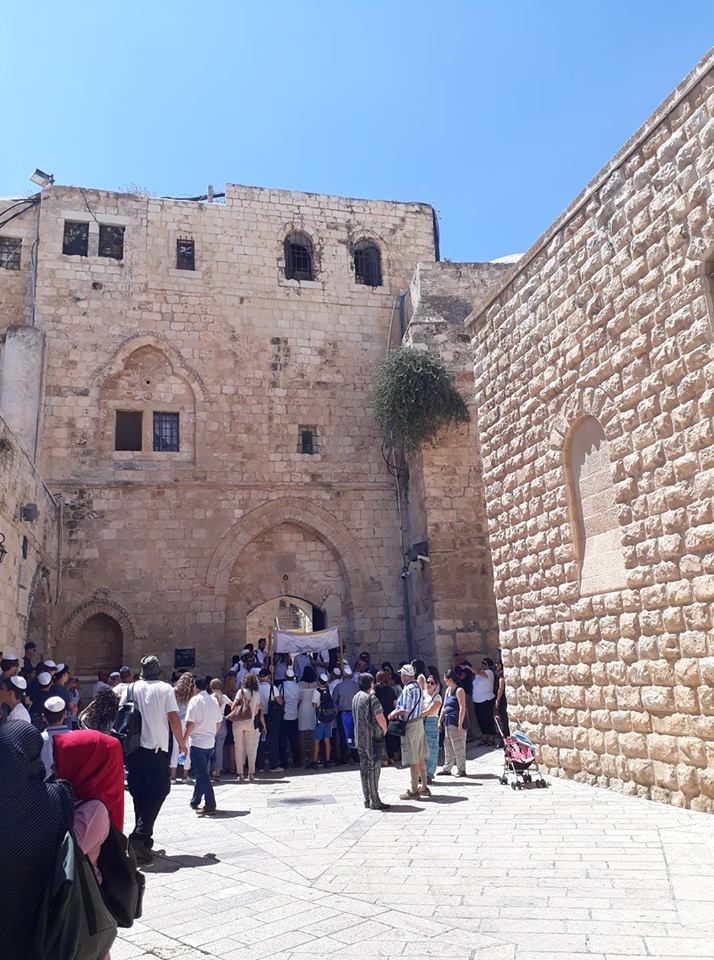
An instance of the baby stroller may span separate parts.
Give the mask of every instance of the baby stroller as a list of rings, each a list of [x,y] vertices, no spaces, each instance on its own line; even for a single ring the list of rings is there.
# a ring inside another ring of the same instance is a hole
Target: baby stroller
[[[504,770],[499,782],[503,785],[510,783],[513,790],[522,789],[533,781],[536,787],[543,788],[547,787],[547,783],[539,769],[533,750],[533,743],[520,729],[512,736],[504,736],[498,716],[495,716],[495,722],[504,744]]]

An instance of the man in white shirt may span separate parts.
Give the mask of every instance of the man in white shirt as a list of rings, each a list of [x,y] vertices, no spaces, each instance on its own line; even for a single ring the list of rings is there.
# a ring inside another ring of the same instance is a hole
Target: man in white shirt
[[[206,677],[197,677],[194,682],[196,693],[189,701],[185,719],[185,734],[190,743],[190,753],[191,769],[195,782],[193,796],[189,806],[200,815],[210,815],[216,812],[215,796],[210,777],[210,764],[218,729],[223,720],[223,711],[216,701],[208,692],[208,682]],[[199,806],[204,799],[204,807]]]
[[[113,688],[115,694],[120,700],[123,698],[127,688],[132,681],[132,674],[131,669],[127,666],[122,666],[119,671],[119,682]]]
[[[258,649],[255,653],[255,658],[256,662],[260,668],[264,668],[267,663],[266,638],[260,638],[258,642]]]
[[[284,711],[279,740],[279,749],[280,763],[283,768],[288,768],[288,745],[289,743],[293,766],[297,767],[301,766],[302,760],[298,724],[298,711],[301,695],[301,689],[297,682],[293,668],[288,668],[286,672],[286,680],[279,686],[284,705]]]
[[[181,752],[188,753],[184,737],[173,687],[160,680],[161,666],[157,656],[147,656],[141,662],[141,680],[128,686],[120,705],[125,705],[131,691],[142,720],[140,746],[126,758],[128,788],[133,800],[136,823],[129,839],[139,862],[147,863],[152,861],[153,828],[164,801],[170,790],[169,762],[170,758],[169,728],[178,743]]]
[[[13,676],[3,679],[0,683],[0,705],[5,705],[9,711],[7,719],[11,721],[19,721],[31,722],[30,715],[23,703],[22,698],[27,688],[27,682],[25,678],[21,676]]]
[[[42,734],[43,743],[41,757],[45,770],[45,779],[49,778],[54,768],[54,758],[52,740],[55,735],[68,733],[72,732],[66,720],[66,706],[64,700],[58,696],[53,696],[44,701],[43,716],[47,725],[45,730]]]

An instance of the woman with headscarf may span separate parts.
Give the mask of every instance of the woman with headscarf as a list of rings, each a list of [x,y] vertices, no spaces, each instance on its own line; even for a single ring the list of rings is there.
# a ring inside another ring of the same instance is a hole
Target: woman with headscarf
[[[110,823],[123,832],[124,810],[124,759],[119,741],[112,737],[96,731],[82,730],[55,737],[53,742],[55,754],[55,775],[71,784],[75,798],[74,834],[78,845],[91,862],[98,884],[102,885],[102,876],[97,863],[102,845],[109,835]],[[108,952],[102,960],[110,960]]]
[[[37,915],[44,897],[46,882],[52,874],[59,847],[68,829],[72,828],[71,793],[64,783],[48,783],[44,781],[45,771],[40,759],[43,740],[39,731],[29,723],[11,721],[0,724],[0,823],[13,826],[0,832],[0,862],[2,866],[2,911],[4,936],[2,950],[3,960],[26,960],[33,937]]]

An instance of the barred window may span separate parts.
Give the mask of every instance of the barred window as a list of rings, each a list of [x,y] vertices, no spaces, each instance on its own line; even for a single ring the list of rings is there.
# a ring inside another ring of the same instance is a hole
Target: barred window
[[[154,451],[172,452],[179,452],[179,413],[171,412],[153,412],[153,447]]]
[[[373,242],[364,240],[357,243],[354,248],[354,259],[355,283],[376,287],[382,285],[381,257],[379,248]]]
[[[88,256],[89,225],[87,222],[65,221],[64,224],[63,247],[62,254],[77,256]]]
[[[190,239],[177,239],[176,268],[182,270],[195,270],[195,247],[194,240]]]
[[[284,242],[285,264],[285,275],[287,279],[294,279],[300,281],[310,281],[314,279],[313,264],[313,247],[312,242],[306,234],[294,232],[287,236]]]
[[[124,245],[124,235],[125,227],[106,224],[99,224],[99,235],[98,256],[119,260],[123,259]]]
[[[21,252],[22,240],[8,237],[0,237],[0,267],[9,270],[20,271],[21,259]]]
[[[312,455],[319,453],[317,430],[315,426],[300,426],[298,429],[298,453],[306,455]]]

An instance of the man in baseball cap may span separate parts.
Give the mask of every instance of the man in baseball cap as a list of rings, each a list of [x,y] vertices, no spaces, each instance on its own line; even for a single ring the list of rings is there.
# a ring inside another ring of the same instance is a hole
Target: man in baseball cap
[[[27,641],[24,646],[24,651],[23,666],[21,671],[22,675],[29,681],[33,678],[35,668],[32,662],[32,659],[35,655],[37,648],[36,644],[32,641]]]

